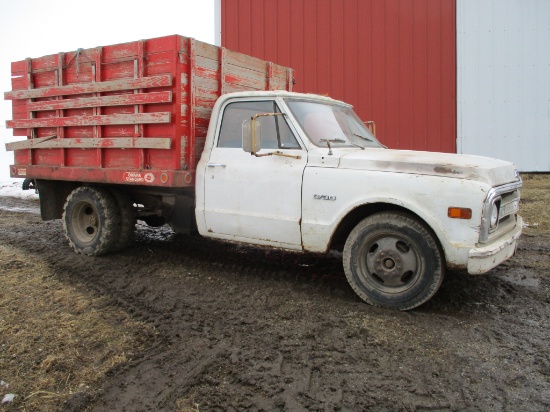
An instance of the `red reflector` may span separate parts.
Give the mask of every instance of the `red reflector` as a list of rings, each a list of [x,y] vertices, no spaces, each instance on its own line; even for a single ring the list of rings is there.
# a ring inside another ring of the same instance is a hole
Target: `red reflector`
[[[448,217],[452,218],[461,219],[471,219],[472,215],[472,210],[468,208],[449,207],[448,210]]]

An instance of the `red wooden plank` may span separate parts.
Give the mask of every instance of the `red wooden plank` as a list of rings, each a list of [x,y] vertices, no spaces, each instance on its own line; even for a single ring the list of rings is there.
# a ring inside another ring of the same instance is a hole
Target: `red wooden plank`
[[[51,127],[82,126],[113,125],[125,125],[145,123],[166,123],[170,122],[170,112],[158,112],[160,113],[121,114],[111,115],[79,116],[60,118],[43,118],[15,120],[7,121],[5,125],[9,128],[28,128]]]
[[[163,92],[158,92],[134,94],[124,94],[109,96],[61,100],[55,101],[28,102],[27,106],[27,110],[32,111],[38,111],[62,109],[88,108],[100,106],[116,106],[142,104],[166,103],[171,102],[171,92],[167,91]]]
[[[163,75],[136,79],[123,79],[93,83],[79,84],[74,84],[66,86],[50,87],[38,89],[26,90],[18,90],[4,93],[5,100],[35,98],[68,95],[102,92],[117,91],[144,88],[166,87],[172,85],[172,75]]]
[[[198,76],[217,80],[219,78],[217,70],[214,70],[197,66],[195,70],[195,74]]]
[[[188,74],[188,100],[187,104],[188,112],[188,124],[186,148],[188,159],[186,166],[183,159],[181,165],[182,169],[186,167],[194,169],[196,162],[195,154],[192,149],[194,147],[195,139],[195,112],[193,109],[195,106],[196,82],[196,76],[195,72],[196,68],[195,59],[195,40],[190,38],[188,41],[188,53],[189,57]]]

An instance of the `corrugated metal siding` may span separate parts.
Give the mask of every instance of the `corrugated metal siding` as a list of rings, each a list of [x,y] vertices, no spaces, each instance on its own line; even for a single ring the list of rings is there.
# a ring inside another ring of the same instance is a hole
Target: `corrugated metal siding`
[[[362,119],[375,121],[379,138],[388,146],[394,148],[456,152],[456,0],[221,0],[222,46],[292,67],[295,71],[296,84],[294,90],[324,94],[352,103]]]
[[[521,171],[550,171],[550,0],[457,0],[458,47],[458,152],[491,156],[513,161]]]

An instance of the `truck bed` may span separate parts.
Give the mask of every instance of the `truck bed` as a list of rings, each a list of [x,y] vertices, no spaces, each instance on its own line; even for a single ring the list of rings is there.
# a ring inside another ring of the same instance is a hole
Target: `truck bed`
[[[292,89],[292,69],[178,35],[164,37],[61,53],[12,63],[12,90],[4,94],[5,99],[12,100],[13,119],[6,122],[7,128],[14,128],[14,136],[27,136],[25,140],[7,144],[6,149],[15,151],[15,162],[10,168],[11,177],[170,187],[188,187],[194,185],[196,165],[202,152],[213,105],[221,94],[235,91]]]

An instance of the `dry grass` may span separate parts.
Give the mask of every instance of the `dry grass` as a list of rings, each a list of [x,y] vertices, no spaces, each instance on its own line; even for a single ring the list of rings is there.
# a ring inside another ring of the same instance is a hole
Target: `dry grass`
[[[193,400],[186,398],[181,398],[176,401],[176,406],[175,411],[178,412],[200,412],[199,405],[199,404],[194,402]]]
[[[59,410],[63,402],[72,394],[85,391],[90,392],[97,390],[107,371],[128,362],[143,344],[140,338],[147,326],[133,320],[124,312],[109,305],[101,298],[90,296],[57,280],[49,268],[35,258],[30,259],[19,251],[7,246],[0,246],[0,381],[7,383],[0,386],[0,400],[8,393],[16,394],[14,403],[0,406],[0,410],[16,410],[49,411]]]
[[[526,225],[525,233],[529,235],[550,235],[550,174],[522,174],[523,184],[523,188],[521,194],[520,213]]]

